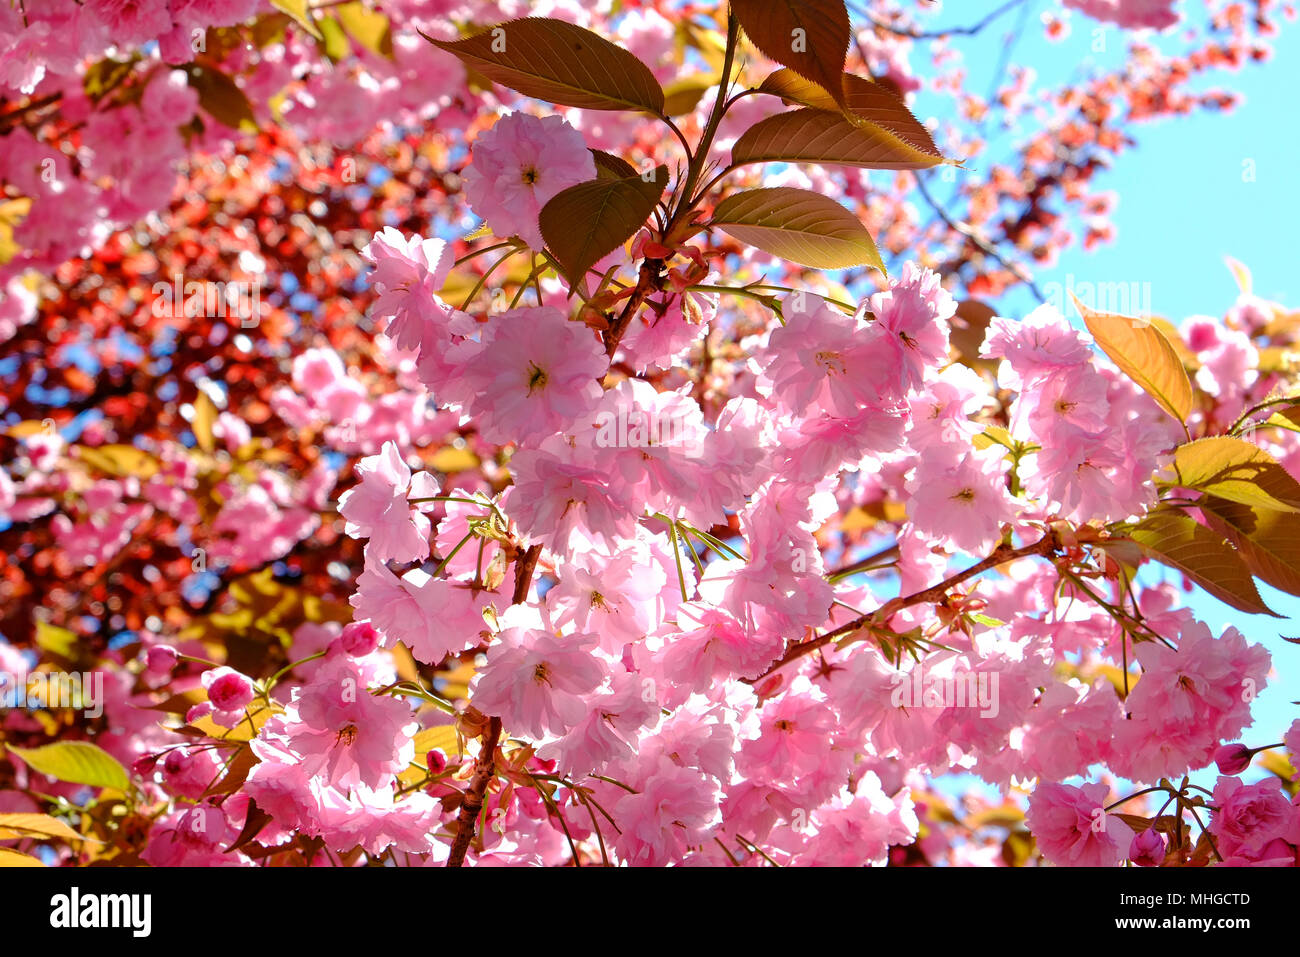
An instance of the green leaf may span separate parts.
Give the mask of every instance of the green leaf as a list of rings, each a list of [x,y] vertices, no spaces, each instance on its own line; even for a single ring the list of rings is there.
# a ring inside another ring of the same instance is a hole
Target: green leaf
[[[540,228],[547,245],[562,267],[571,287],[577,286],[589,268],[632,236],[646,222],[667,184],[668,176],[667,168],[661,165],[655,169],[651,181],[637,175],[620,179],[598,179],[575,185],[560,192],[542,207],[539,218]]]
[[[840,114],[818,109],[806,108],[775,115],[759,122],[744,132],[732,147],[732,162],[735,166],[766,162],[805,163],[879,169],[918,169],[929,168],[946,162],[941,156],[920,149],[894,133],[875,124],[859,125]]]
[[[718,204],[710,224],[741,241],[784,259],[817,269],[838,269],[867,264],[885,273],[885,268],[870,233],[854,214],[830,198],[814,192],[790,187],[752,189],[734,194]]]
[[[767,56],[823,87],[837,104],[844,105],[844,93],[840,82],[851,37],[850,20],[843,0],[731,0],[730,8],[751,41]]]
[[[942,160],[942,156],[929,131],[908,108],[904,99],[884,85],[854,74],[844,73],[840,80],[844,93],[843,107],[821,87],[788,69],[781,69],[768,76],[758,88],[761,92],[780,97],[784,102],[840,113],[854,125],[865,128],[874,127],[891,135],[918,152]]]
[[[1273,586],[1294,595],[1300,595],[1300,514],[1250,506],[1205,494],[1197,503],[1208,524],[1229,537],[1253,574]]]
[[[545,18],[525,18],[509,21],[477,35],[457,41],[438,40],[421,33],[432,44],[457,56],[463,63],[493,81],[525,95],[558,104],[594,110],[641,110],[662,116],[665,99],[663,90],[648,67],[633,54],[592,32],[564,21]]]
[[[1075,304],[1098,345],[1119,368],[1156,400],[1157,404],[1180,423],[1185,422],[1193,406],[1193,392],[1187,373],[1172,345],[1154,325],[1142,319],[1097,312],[1084,305],[1072,295]]]
[[[216,120],[233,129],[248,133],[256,133],[258,128],[251,104],[242,90],[231,77],[217,69],[201,64],[190,64],[184,68],[187,72],[189,84],[198,94],[200,107]]]
[[[310,12],[308,0],[270,0],[271,5],[287,15],[301,26],[313,37],[319,41],[323,38]]]
[[[1161,509],[1153,512],[1129,531],[1128,537],[1139,544],[1150,557],[1183,573],[1210,594],[1237,609],[1254,614],[1268,614],[1281,618],[1265,604],[1260,596],[1244,558],[1215,531],[1176,511]]]
[[[65,782],[114,789],[125,792],[130,789],[129,775],[124,767],[114,758],[95,744],[79,741],[55,742],[32,750],[8,745],[8,750],[22,759],[35,771]]]
[[[1216,436],[1197,440],[1180,446],[1175,452],[1174,466],[1179,485],[1204,491],[1216,497],[1249,506],[1255,506],[1287,512],[1300,512],[1300,484],[1265,450],[1249,442],[1230,436]]]
[[[352,2],[335,7],[333,12],[349,35],[364,48],[378,55],[391,60],[394,56],[390,22],[388,17],[382,13],[368,9],[360,2]]]

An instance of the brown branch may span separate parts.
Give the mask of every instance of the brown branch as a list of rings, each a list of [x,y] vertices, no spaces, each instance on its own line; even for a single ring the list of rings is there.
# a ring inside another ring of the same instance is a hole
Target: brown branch
[[[663,260],[647,258],[640,267],[637,285],[628,301],[605,335],[605,340],[607,355],[612,359],[624,334],[639,309],[651,292],[662,289],[663,281],[661,274]]]
[[[21,107],[0,115],[0,122],[4,127],[0,132],[7,133],[17,124],[10,121],[21,120],[26,114],[42,109],[59,101],[63,93],[54,93],[29,102]]]
[[[481,740],[481,750],[475,762],[474,771],[461,803],[457,819],[458,826],[446,867],[461,867],[475,832],[478,816],[484,807],[486,792],[495,775],[495,757],[502,730],[502,720],[498,717],[491,717],[486,731]],[[536,543],[528,547],[517,562],[512,604],[519,604],[526,601],[542,547]]]
[[[994,244],[981,236],[972,226],[957,221],[945,211],[929,192],[922,177],[916,174],[914,180],[920,193],[930,207],[943,222],[963,237],[978,250],[993,259],[1009,271],[1021,282],[1025,284],[1040,304],[1046,304],[1047,299],[1034,281],[1033,277],[1025,267],[1003,256]],[[947,267],[941,267],[941,273],[947,271]],[[959,260],[953,271],[961,266]]]
[[[540,544],[534,544],[528,548],[520,559],[516,569],[516,576],[514,589],[512,597],[512,604],[520,604],[526,601],[541,549]]]
[[[489,728],[482,741],[482,748],[476,761],[473,775],[459,810],[457,831],[447,862],[447,867],[461,867],[474,834],[477,818],[483,807],[487,788],[495,774],[495,754],[502,730],[502,723],[500,717],[492,717],[489,722]]]
[[[853,563],[831,571],[828,577],[834,580],[850,576],[866,570],[873,570],[885,559],[895,560],[899,553],[899,545],[896,543]]]
[[[858,10],[874,26],[896,35],[913,39],[938,39],[953,36],[975,36],[1003,14],[1018,6],[1023,5],[1027,0],[1009,0],[978,22],[969,26],[960,26],[929,30],[921,30],[914,27],[900,26],[880,18],[861,5]]]
[[[943,599],[951,588],[995,566],[1030,555],[1051,555],[1061,547],[1056,531],[1050,531],[1036,543],[1016,548],[1001,543],[987,558],[935,585],[911,595],[893,598],[875,611],[858,617],[847,623],[812,639],[793,646],[781,657],[756,678],[748,680],[752,684],[759,682],[792,662],[838,638],[857,631],[874,620],[885,621],[906,608],[923,603],[935,603]]]

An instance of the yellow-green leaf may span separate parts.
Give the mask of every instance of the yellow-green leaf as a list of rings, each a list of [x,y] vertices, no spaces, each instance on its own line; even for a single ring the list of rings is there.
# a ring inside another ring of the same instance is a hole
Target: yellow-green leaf
[[[650,69],[634,55],[591,31],[560,20],[545,18],[524,18],[507,22],[473,36],[457,41],[437,40],[422,33],[430,43],[458,57],[463,63],[493,81],[525,95],[557,104],[595,110],[643,110],[660,116],[664,107],[664,93]]]
[[[475,469],[481,462],[474,452],[468,448],[458,448],[454,446],[445,446],[433,455],[427,462],[428,466],[437,471],[449,474]]]
[[[886,272],[871,235],[855,214],[828,197],[811,191],[788,187],[753,189],[733,194],[717,206],[711,224],[737,239],[781,258],[817,269],[839,269],[865,264]]]
[[[1197,502],[1208,523],[1229,537],[1253,574],[1273,586],[1294,595],[1300,595],[1300,514],[1246,505],[1205,494]]]
[[[318,44],[325,56],[331,61],[336,63],[351,54],[351,45],[342,24],[335,17],[325,16],[319,20],[319,26],[322,37]]]
[[[218,416],[218,412],[213,402],[204,392],[200,391],[194,403],[194,416],[191,426],[198,445],[205,452],[212,453],[215,448],[215,436],[213,430]]]
[[[30,212],[32,201],[29,197],[19,197],[0,203],[0,265],[10,262],[22,249],[13,239],[15,229]]]
[[[983,827],[992,827],[1009,828],[1024,821],[1024,811],[1012,804],[983,809],[966,817],[963,822],[971,830]]]
[[[668,175],[666,166],[659,166],[653,172],[653,179],[635,176],[618,179],[599,179],[581,183],[560,192],[542,207],[539,218],[540,229],[547,245],[563,269],[571,287],[577,286],[588,269],[631,237],[648,219],[667,184]]]
[[[770,162],[803,163],[881,169],[924,169],[945,162],[941,156],[926,152],[880,126],[852,122],[843,115],[818,109],[804,108],[768,117],[746,130],[732,147],[732,161],[734,165]]]
[[[245,716],[232,728],[227,728],[216,723],[210,715],[198,719],[190,725],[212,738],[232,742],[246,742],[252,740],[271,717],[284,710],[277,705],[273,707],[259,706],[256,700],[249,708]]]
[[[597,179],[623,179],[638,175],[637,170],[630,163],[618,156],[596,149],[589,149],[596,167]]]
[[[361,2],[351,2],[335,7],[333,12],[349,35],[360,45],[373,53],[392,60],[394,55],[389,17],[380,12],[370,10]]]
[[[44,863],[33,857],[6,847],[0,847],[0,868],[7,867],[46,867]]]
[[[767,56],[823,87],[837,104],[844,105],[844,93],[840,81],[851,36],[850,20],[843,0],[731,0],[730,9],[751,41]]]
[[[76,634],[69,630],[38,619],[35,623],[35,639],[38,646],[47,651],[67,659],[73,658],[77,641]]]
[[[232,78],[218,69],[202,64],[195,63],[185,67],[190,85],[198,94],[200,107],[216,120],[231,128],[247,133],[256,133],[258,128],[252,107],[245,93]]]
[[[1115,364],[1149,394],[1159,406],[1179,422],[1185,422],[1193,406],[1193,394],[1190,380],[1172,345],[1154,325],[1143,319],[1093,311],[1072,296],[1075,304],[1098,345]]]
[[[717,84],[717,77],[706,74],[698,74],[673,81],[664,87],[665,98],[664,113],[668,116],[677,116],[687,114],[694,111],[705,91]]]
[[[1248,267],[1231,256],[1225,256],[1224,261],[1232,274],[1242,294],[1249,295],[1252,291],[1252,274]]]
[[[1276,427],[1295,432],[1300,432],[1300,404],[1273,413],[1260,425]]]
[[[270,0],[271,5],[287,15],[305,29],[310,35],[318,40],[322,39],[322,34],[316,25],[311,13],[308,0]]]
[[[33,813],[0,813],[0,839],[9,839],[25,837],[41,837],[75,841],[86,840],[83,836],[75,831],[62,821],[45,814]]]
[[[114,444],[94,447],[84,446],[77,446],[77,458],[100,471],[117,476],[133,476],[143,479],[147,479],[157,473],[159,467],[156,459],[148,453],[131,445]]]
[[[1161,509],[1150,514],[1129,532],[1129,537],[1140,545],[1152,558],[1183,573],[1206,591],[1233,607],[1254,614],[1267,614],[1280,617],[1263,602],[1242,556],[1215,531],[1176,511]]]
[[[843,107],[820,86],[788,69],[781,69],[768,76],[758,88],[762,92],[779,97],[784,101],[818,109],[842,113],[853,124],[864,128],[875,127],[894,136],[902,143],[921,153],[942,160],[942,156],[929,131],[914,115],[900,96],[885,86],[863,77],[846,73],[840,79],[844,94]]]
[[[448,724],[423,729],[416,734],[413,740],[416,763],[425,763],[425,756],[432,750],[439,750],[449,756],[459,753],[459,740],[455,725]]]
[[[1178,483],[1185,487],[1201,490],[1220,498],[1246,505],[1300,513],[1300,483],[1265,450],[1254,444],[1232,436],[1215,436],[1196,440],[1181,446],[1175,452],[1174,466]]]
[[[61,781],[126,791],[130,788],[129,776],[126,770],[115,758],[93,743],[78,741],[57,742],[33,749],[8,746],[8,750],[22,759],[34,770]]]

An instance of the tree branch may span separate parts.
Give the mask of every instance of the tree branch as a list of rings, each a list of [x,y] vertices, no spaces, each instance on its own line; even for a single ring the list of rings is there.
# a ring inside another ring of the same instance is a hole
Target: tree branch
[[[606,353],[612,359],[624,334],[640,307],[651,292],[661,290],[663,282],[661,272],[663,260],[648,258],[641,265],[637,284],[622,311],[605,334]]]
[[[1059,549],[1060,543],[1056,531],[1050,531],[1036,543],[1016,548],[1001,543],[987,558],[935,585],[908,596],[902,596],[892,599],[873,612],[862,615],[845,624],[812,639],[793,646],[780,658],[755,679],[751,679],[748,683],[755,684],[794,661],[838,638],[858,630],[874,619],[884,621],[906,608],[923,603],[935,603],[943,599],[951,588],[991,568],[1006,562],[1033,555],[1050,555]]]
[[[913,39],[937,39],[953,36],[972,36],[979,33],[1003,14],[1018,6],[1024,5],[1028,0],[1008,0],[972,26],[952,27],[934,30],[920,30],[909,27],[901,27],[881,19],[866,9],[865,5],[861,6],[859,12],[875,26],[893,34]]]
[[[474,834],[478,815],[483,809],[486,790],[495,774],[495,754],[502,730],[502,723],[500,717],[492,717],[489,722],[489,728],[482,740],[482,749],[476,761],[473,775],[459,810],[457,831],[447,862],[447,867],[461,867]]]
[[[461,803],[457,819],[458,827],[447,862],[447,867],[462,867],[477,824],[477,819],[483,808],[487,790],[495,775],[495,758],[502,731],[502,719],[494,716],[489,719],[488,729],[481,739],[481,750],[475,762],[474,771]],[[518,561],[512,603],[519,604],[526,601],[542,547],[535,544],[528,547]]]
[[[1046,298],[1034,281],[1032,275],[1022,266],[1009,260],[1001,254],[994,244],[980,236],[973,227],[953,219],[932,196],[920,175],[915,175],[915,180],[919,191],[929,206],[941,220],[979,250],[1006,268],[1028,287],[1040,304],[1046,304]]]

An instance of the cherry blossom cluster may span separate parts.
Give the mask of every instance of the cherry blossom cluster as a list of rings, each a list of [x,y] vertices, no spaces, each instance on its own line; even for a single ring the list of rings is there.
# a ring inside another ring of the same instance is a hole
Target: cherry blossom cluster
[[[296,25],[261,50],[195,48],[268,11],[258,2],[69,2],[1,10],[0,82],[34,106],[54,97],[68,130],[1,117],[0,180],[30,205],[15,232],[23,251],[0,268],[0,339],[24,340],[46,317],[22,270],[54,266],[101,245],[172,202],[175,167],[197,150],[231,157],[236,130],[210,118],[214,64],[232,70],[257,119],[284,123],[268,140],[287,153],[312,140],[358,144],[381,122],[394,139],[437,115],[439,178],[412,176],[436,216],[359,216],[361,281],[338,280],[330,295],[364,346],[330,331],[286,345],[269,322],[263,359],[284,373],[243,409],[196,364],[185,414],[194,441],[130,436],[97,418],[72,439],[35,421],[12,431],[16,454],[0,468],[0,520],[49,529],[55,574],[111,573],[140,546],[178,549],[190,566],[183,599],[144,618],[103,590],[80,618],[122,616],[134,640],[93,644],[105,717],[87,733],[139,788],[122,825],[144,835],[118,863],[252,867],[262,862],[535,865],[845,865],[905,863],[910,853],[958,864],[1016,863],[1014,852],[948,828],[936,780],[970,773],[1005,795],[1044,859],[1059,866],[1181,863],[1300,864],[1300,801],[1282,752],[1300,752],[1300,720],[1269,745],[1252,729],[1252,702],[1272,681],[1270,654],[1235,627],[1212,629],[1180,604],[1181,582],[1153,574],[1135,535],[1179,498],[1170,463],[1195,436],[1246,437],[1287,476],[1300,474],[1300,431],[1266,417],[1295,387],[1281,307],[1244,291],[1223,321],[1197,316],[1167,330],[1199,401],[1180,417],[1053,305],[975,322],[939,252],[973,264],[990,252],[962,229],[924,228],[905,202],[819,168],[740,173],[746,185],[802,187],[858,203],[891,259],[889,276],[862,293],[711,233],[683,242],[646,225],[586,270],[600,285],[564,278],[540,219],[551,199],[608,171],[596,149],[632,147],[638,159],[670,160],[677,144],[639,117],[508,108],[415,32],[454,38],[454,21],[515,15],[512,4],[391,3],[391,55],[362,53],[342,66]],[[1085,201],[1085,181],[1047,145],[1119,150],[1103,119],[1076,130],[1072,111],[1093,111],[1109,80],[1062,95],[1060,123],[1024,147],[1039,188],[1003,169],[963,192],[979,225],[998,222],[1009,199],[1036,205],[1058,187]],[[724,164],[743,131],[781,109],[778,98],[743,97],[710,127],[712,89],[680,124],[717,133],[692,162]],[[914,91],[909,30],[882,20],[862,33],[859,54],[882,84]],[[649,5],[615,18],[622,42],[670,81],[676,26]],[[0,813],[37,811],[36,793],[73,804],[84,792],[31,764],[0,795]],[[1166,29],[1178,19],[1170,2],[1064,3],[1124,27]],[[1003,237],[1049,262],[1069,224],[1055,213],[1004,224]],[[339,594],[283,587],[307,545],[356,558],[324,565]],[[1182,65],[1154,54],[1127,67],[1164,98]],[[145,46],[119,102],[96,67]],[[968,294],[996,294],[1019,274],[1003,262],[964,286]],[[53,734],[36,714],[5,712],[5,739]],[[303,434],[312,452],[291,469],[271,430]],[[38,659],[0,639],[0,671],[24,674]],[[1207,506],[1187,522],[1229,538],[1231,514]],[[1275,753],[1274,779],[1248,783],[1241,776],[1259,753]],[[43,623],[41,652],[73,660],[59,629]],[[1019,76],[1006,96],[1009,114],[1029,109],[1029,81]],[[288,248],[285,206],[258,210]],[[587,24],[606,15],[562,3],[551,14]],[[263,168],[244,188],[268,191],[278,172]],[[1221,775],[1211,791],[1189,780],[1211,766]],[[322,251],[309,272],[345,273]],[[1134,114],[1162,112],[1135,92]],[[1104,224],[1108,199],[1083,203]]]

